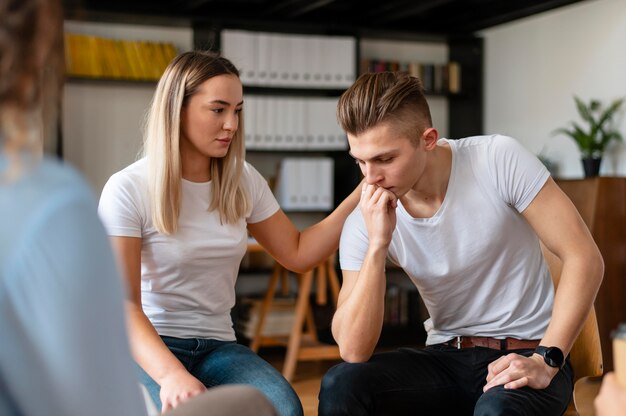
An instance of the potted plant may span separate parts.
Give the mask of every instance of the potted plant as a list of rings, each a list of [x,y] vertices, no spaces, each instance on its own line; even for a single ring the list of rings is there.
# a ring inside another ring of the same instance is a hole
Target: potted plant
[[[581,153],[585,177],[598,176],[601,160],[607,145],[614,140],[620,141],[623,140],[622,135],[617,131],[613,125],[613,118],[620,108],[625,98],[616,99],[606,108],[603,107],[599,100],[591,99],[587,105],[579,97],[574,96],[578,112],[581,117],[587,124],[587,129],[575,122],[571,122],[571,128],[560,128],[555,130],[555,134],[562,133],[572,138],[576,143]]]

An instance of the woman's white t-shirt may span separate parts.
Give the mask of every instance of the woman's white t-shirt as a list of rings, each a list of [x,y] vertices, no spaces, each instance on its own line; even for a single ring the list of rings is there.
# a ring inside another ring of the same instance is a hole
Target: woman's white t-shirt
[[[208,210],[212,189],[211,182],[195,183],[182,179],[182,197],[177,233],[170,236],[159,233],[152,224],[147,179],[147,163],[145,157],[113,175],[104,187],[99,204],[99,213],[109,235],[142,238],[141,261],[141,293],[143,310],[160,335],[182,338],[199,338],[223,340],[235,340],[230,311],[235,303],[235,283],[240,263],[247,249],[247,224],[263,221],[278,211],[279,206],[266,181],[251,165],[245,163],[242,180],[250,195],[252,208],[246,215],[234,224],[221,224],[218,212]]]
[[[442,141],[448,143],[452,151],[451,173],[445,199],[436,214],[429,218],[413,218],[399,202],[397,210],[397,224],[388,253],[390,259],[404,270],[419,290],[430,316],[424,324],[428,335],[427,345],[444,342],[458,336],[514,337],[520,339],[541,339],[550,320],[553,301],[553,286],[549,272],[542,255],[538,238],[533,229],[521,214],[532,201],[549,178],[549,173],[538,159],[513,139],[505,136],[494,135]],[[347,270],[360,270],[368,246],[367,229],[358,207],[349,217],[344,226],[340,246],[341,268]]]

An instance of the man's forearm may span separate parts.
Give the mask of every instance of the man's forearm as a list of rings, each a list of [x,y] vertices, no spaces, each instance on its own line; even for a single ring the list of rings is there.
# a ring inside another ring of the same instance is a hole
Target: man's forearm
[[[565,355],[569,353],[577,336],[582,328],[594,301],[602,280],[604,268],[601,256],[595,249],[590,254],[570,259],[565,259],[559,284],[556,290],[555,299],[551,322],[542,340],[542,345],[559,347]]]
[[[384,315],[384,302],[386,287],[386,281],[384,269],[387,249],[381,250],[370,249],[352,287],[350,293],[343,295],[333,321],[332,328],[334,336],[339,346],[342,358],[349,362],[360,362],[367,361],[371,356],[380,336]]]

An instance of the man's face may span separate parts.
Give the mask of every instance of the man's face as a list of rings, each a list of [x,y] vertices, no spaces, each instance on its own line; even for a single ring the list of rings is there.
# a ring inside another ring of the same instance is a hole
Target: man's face
[[[379,186],[392,192],[399,198],[403,196],[416,184],[424,169],[425,163],[425,152],[422,138],[416,144],[406,133],[402,133],[401,129],[393,128],[391,122],[384,122],[358,135],[347,134],[350,147],[350,154],[354,157],[362,172],[367,183]]]

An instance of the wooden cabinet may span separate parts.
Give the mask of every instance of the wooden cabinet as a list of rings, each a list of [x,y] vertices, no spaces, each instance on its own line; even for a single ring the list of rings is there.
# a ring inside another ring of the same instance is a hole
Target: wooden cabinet
[[[613,370],[612,347],[610,333],[622,322],[626,322],[626,178],[602,177],[590,178],[592,179],[574,180],[557,180],[558,184],[574,203],[588,227],[602,254],[605,264],[605,270],[604,279],[595,302],[596,310],[605,366],[605,372]]]

